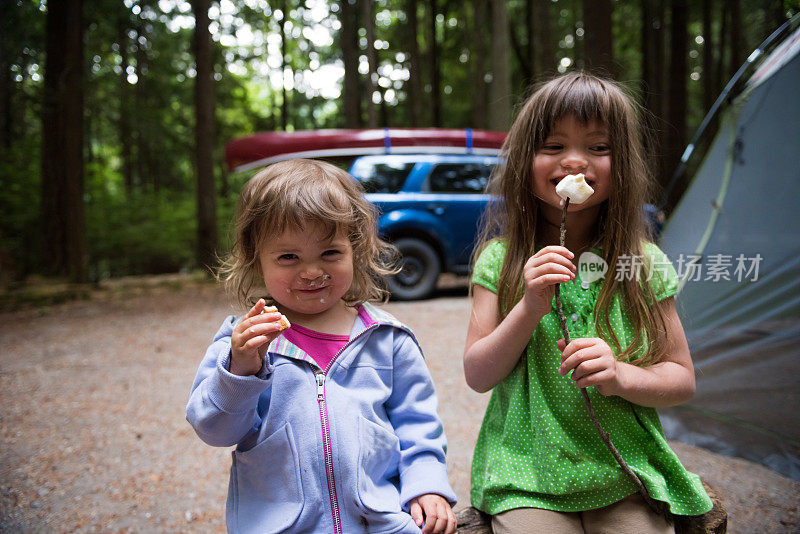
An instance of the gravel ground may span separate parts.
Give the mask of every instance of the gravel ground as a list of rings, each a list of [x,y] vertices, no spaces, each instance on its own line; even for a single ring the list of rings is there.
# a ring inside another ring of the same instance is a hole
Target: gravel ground
[[[224,512],[230,450],[203,445],[183,417],[193,376],[213,333],[231,309],[223,292],[209,284],[192,284],[179,289],[126,290],[120,293],[104,292],[88,300],[0,314],[0,406],[0,532],[224,532]],[[456,283],[442,289],[436,299],[413,303],[390,303],[385,307],[414,329],[424,350],[440,397],[440,409],[449,441],[448,465],[452,483],[460,499],[457,509],[468,504],[470,455],[488,396],[472,392],[463,381],[461,359],[469,307],[464,288]],[[748,461],[720,456],[697,447],[672,443],[683,463],[715,489],[729,512],[729,533],[800,532],[800,484]]]

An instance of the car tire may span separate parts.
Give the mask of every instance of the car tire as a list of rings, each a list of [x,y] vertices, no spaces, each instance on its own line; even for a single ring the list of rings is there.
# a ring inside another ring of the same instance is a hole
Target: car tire
[[[387,278],[387,284],[393,298],[399,300],[415,300],[427,297],[435,290],[441,268],[439,257],[433,247],[424,241],[414,238],[402,238],[393,242],[401,254],[399,265],[402,271]]]

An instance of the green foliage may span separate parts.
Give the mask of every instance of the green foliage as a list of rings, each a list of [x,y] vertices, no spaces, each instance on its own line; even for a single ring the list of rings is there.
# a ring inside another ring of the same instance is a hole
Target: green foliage
[[[162,0],[85,0],[85,71],[84,75],[86,239],[91,278],[194,269],[196,235],[193,19],[189,2]],[[230,247],[230,225],[238,192],[249,175],[227,175],[222,154],[227,141],[260,130],[277,130],[282,123],[283,73],[293,81],[287,91],[287,129],[343,127],[342,100],[320,88],[341,74],[338,3],[286,0],[287,14],[278,14],[278,2],[251,0],[212,2],[211,12],[215,63],[217,205],[221,255]],[[7,76],[0,93],[4,95],[0,134],[0,278],[7,279],[35,272],[42,264],[37,230],[40,214],[41,116],[46,4],[28,0],[11,0],[0,3],[0,67]],[[438,1],[435,28],[441,78],[443,127],[472,127],[476,88],[486,74],[476,70],[476,39],[487,38],[488,21],[475,20],[475,1]],[[411,124],[408,73],[410,69],[407,0],[375,0],[372,5],[375,16],[379,85],[382,94],[381,125],[404,126]],[[613,1],[614,51],[619,77],[636,91],[641,72],[641,2],[630,0]],[[555,60],[581,68],[585,48],[580,1],[554,0],[548,3]],[[699,3],[692,3],[689,19],[689,128],[693,130],[704,115],[702,90],[704,71]],[[522,58],[529,36],[525,25],[527,0],[511,0],[507,3],[515,50],[509,50],[515,101],[528,85]],[[742,60],[775,28],[776,12],[757,0],[742,0]],[[417,2],[424,99],[431,98],[431,2]],[[282,26],[287,30],[285,73],[281,71],[279,38]],[[714,33],[721,29],[722,0],[715,0]],[[800,0],[784,1],[785,15],[799,11]],[[726,60],[727,50],[716,51],[715,60]],[[365,32],[361,29],[361,55],[365,55]]]
[[[14,139],[9,148],[0,152],[0,280],[8,283],[35,269],[38,243],[40,184],[39,154],[40,144],[36,137],[23,137]]]
[[[191,196],[170,191],[136,193],[130,197],[98,184],[97,177],[108,172],[105,166],[94,164],[87,169],[87,175],[95,178],[87,192],[87,245],[90,269],[90,278],[95,280],[131,274],[175,272],[179,270],[193,267],[194,245],[196,226],[196,216],[194,202]]]

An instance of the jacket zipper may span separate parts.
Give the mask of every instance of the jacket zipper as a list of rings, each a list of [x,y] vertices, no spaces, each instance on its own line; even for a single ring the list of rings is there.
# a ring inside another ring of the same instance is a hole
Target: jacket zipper
[[[321,370],[316,372],[317,390],[317,394],[323,437],[324,460],[330,499],[331,508],[333,519],[334,532],[338,534],[342,533],[340,516],[336,491],[333,468],[332,447],[329,429],[329,423],[324,394],[324,389],[326,374]]]
[[[331,360],[325,370],[318,368],[315,372],[317,387],[317,395],[323,438],[324,457],[328,487],[329,491],[334,530],[335,534],[342,534],[341,521],[335,482],[333,466],[333,459],[332,444],[330,435],[329,422],[324,390],[325,386],[326,374],[334,362],[344,350],[365,333],[378,325],[376,322],[368,327],[345,345]]]

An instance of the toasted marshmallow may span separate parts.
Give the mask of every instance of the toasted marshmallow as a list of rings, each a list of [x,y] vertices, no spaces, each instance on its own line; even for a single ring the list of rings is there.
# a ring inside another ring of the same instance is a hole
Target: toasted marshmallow
[[[568,198],[571,204],[581,204],[587,200],[595,191],[591,188],[585,180],[584,174],[578,174],[565,176],[556,186],[556,192],[565,202]]]
[[[291,327],[289,320],[285,316],[281,314],[279,321],[280,327],[280,331],[283,331]],[[278,311],[277,307],[273,306],[266,306],[261,313],[263,314],[265,313],[276,312]]]

